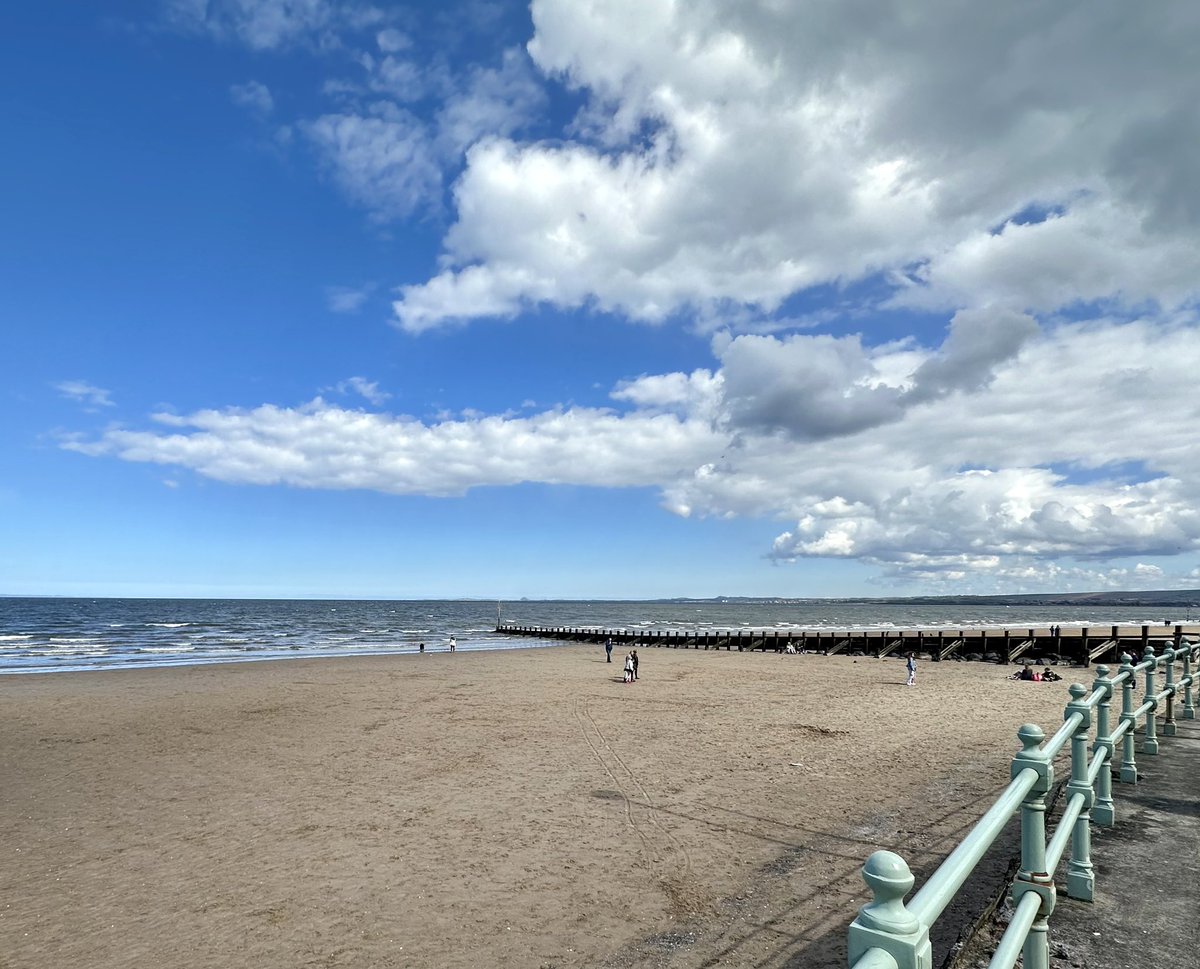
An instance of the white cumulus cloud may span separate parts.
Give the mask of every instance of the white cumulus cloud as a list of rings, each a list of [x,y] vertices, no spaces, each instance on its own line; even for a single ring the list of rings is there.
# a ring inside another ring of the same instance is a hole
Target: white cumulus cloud
[[[1020,584],[1033,571],[1067,568],[1069,563],[1188,554],[1200,550],[1200,459],[1192,437],[1200,421],[1200,399],[1187,389],[1200,360],[1200,329],[1193,320],[1116,322],[1099,319],[1034,331],[1017,319],[1020,340],[965,337],[957,322],[939,348],[866,350],[857,338],[748,336],[713,341],[720,367],[685,373],[649,374],[618,384],[611,396],[627,409],[555,408],[520,417],[474,414],[427,423],[408,416],[347,410],[318,399],[302,407],[207,410],[184,416],[157,415],[158,428],[113,428],[92,439],[71,438],[63,446],[82,453],[182,467],[226,482],[451,496],[478,486],[533,482],[659,488],[664,506],[679,515],[757,518],[784,522],[768,554],[776,559],[853,558],[875,565],[884,576],[939,581],[972,574]],[[957,381],[935,371],[937,393],[916,394],[934,365],[959,356],[989,368],[989,380]],[[366,378],[351,378],[336,388],[379,406],[385,395]],[[1143,570],[1129,573],[1132,582],[1152,577]]]
[[[462,317],[512,314],[527,306],[593,307],[652,322],[728,300],[772,313],[788,296],[815,285],[890,273],[904,299],[954,307],[1006,301],[1018,309],[1054,309],[1083,298],[1125,297],[1177,304],[1195,294],[1199,194],[1189,173],[1200,129],[1195,111],[1200,75],[1191,68],[1200,22],[1192,3],[1163,3],[1152,17],[1118,0],[979,9],[947,0],[869,7],[856,3],[672,3],[667,0],[600,0],[582,7],[568,0],[535,0],[529,52],[542,72],[578,90],[587,99],[572,140],[554,143],[499,140],[477,146],[454,190],[459,220],[445,238],[446,267],[429,281],[405,287],[395,307],[400,324],[414,332]],[[1043,226],[1010,221],[1032,206],[1058,213]]]

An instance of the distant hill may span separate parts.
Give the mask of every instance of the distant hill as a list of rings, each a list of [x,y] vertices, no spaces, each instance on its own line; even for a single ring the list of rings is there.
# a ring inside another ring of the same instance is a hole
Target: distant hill
[[[839,597],[835,598],[741,597],[722,596],[705,599],[672,599],[659,601],[682,602],[714,602],[737,603],[820,604],[839,603],[933,605],[1041,605],[1051,606],[1092,605],[1162,607],[1200,607],[1200,589],[1185,590],[1115,591],[1076,593],[1048,593],[986,596],[976,595],[921,596],[909,597]]]

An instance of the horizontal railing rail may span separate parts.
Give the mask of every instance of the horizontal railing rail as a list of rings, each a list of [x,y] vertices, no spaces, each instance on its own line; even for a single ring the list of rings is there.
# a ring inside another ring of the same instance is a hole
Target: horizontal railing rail
[[[1054,874],[1066,856],[1066,896],[1092,902],[1096,890],[1090,840],[1091,823],[1111,826],[1115,821],[1112,781],[1118,745],[1121,753],[1118,777],[1122,783],[1137,783],[1135,730],[1142,722],[1142,753],[1152,756],[1158,753],[1158,716],[1163,711],[1162,735],[1176,735],[1176,698],[1183,697],[1182,719],[1195,719],[1194,665],[1200,656],[1200,643],[1182,642],[1157,654],[1148,645],[1137,665],[1126,653],[1115,677],[1107,666],[1098,666],[1091,690],[1079,683],[1071,684],[1063,724],[1049,740],[1037,724],[1022,724],[1017,734],[1023,748],[1013,757],[1009,783],[989,809],[907,904],[903,901],[916,882],[902,856],[887,850],[875,851],[863,866],[862,875],[874,898],[861,908],[849,929],[848,953],[851,969],[933,969],[930,930],[1014,814],[1020,816],[1020,866],[1010,890],[1014,912],[989,962],[989,969],[1012,969],[1022,957],[1024,969],[1049,969],[1049,920],[1058,898]],[[1066,801],[1053,833],[1047,842],[1046,818],[1048,797],[1055,785],[1055,758],[1069,744],[1070,776],[1065,786]],[[1112,727],[1111,702],[1119,688],[1121,703],[1118,726]],[[1145,680],[1140,704],[1134,696],[1139,674]],[[1182,664],[1182,674],[1176,678],[1176,665]]]

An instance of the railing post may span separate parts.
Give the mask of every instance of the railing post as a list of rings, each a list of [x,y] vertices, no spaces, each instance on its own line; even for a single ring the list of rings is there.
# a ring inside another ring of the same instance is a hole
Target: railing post
[[[1075,823],[1071,843],[1071,853],[1067,868],[1067,893],[1070,898],[1089,902],[1094,900],[1094,872],[1090,857],[1090,812],[1096,797],[1089,779],[1088,735],[1090,726],[1090,709],[1083,699],[1089,691],[1083,684],[1075,683],[1068,688],[1072,701],[1066,707],[1065,720],[1080,714],[1081,721],[1071,738],[1071,778],[1067,785],[1067,798],[1080,794],[1085,798],[1083,808]]]
[[[873,853],[862,867],[862,877],[873,894],[873,901],[861,907],[858,915],[849,927],[848,962],[851,967],[871,948],[882,949],[894,959],[898,969],[932,969],[932,952],[927,929],[904,905],[903,899],[913,887],[914,879],[906,862],[894,852],[882,850]]]
[[[1134,713],[1134,679],[1136,674],[1132,664],[1132,658],[1127,652],[1121,655],[1122,662],[1120,673],[1127,675],[1122,684],[1122,712],[1119,719],[1128,726],[1122,740],[1123,754],[1120,775],[1121,783],[1137,783],[1137,773],[1135,757],[1135,739],[1136,717]]]
[[[1035,892],[1040,896],[1041,904],[1023,947],[1023,969],[1049,969],[1048,919],[1055,905],[1056,893],[1052,875],[1047,871],[1045,826],[1046,796],[1053,784],[1054,771],[1048,755],[1038,747],[1045,738],[1044,730],[1034,724],[1025,724],[1017,732],[1023,748],[1012,760],[1011,775],[1014,779],[1025,770],[1031,768],[1037,771],[1039,778],[1021,804],[1021,866],[1012,887],[1011,896],[1015,908],[1027,892]]]
[[[1093,689],[1104,691],[1096,709],[1096,736],[1092,748],[1094,752],[1102,749],[1107,751],[1107,763],[1098,776],[1092,815],[1096,823],[1108,826],[1114,825],[1114,802],[1112,796],[1112,766],[1114,762],[1114,745],[1111,737],[1110,714],[1110,703],[1113,691],[1112,682],[1108,675],[1110,671],[1106,665],[1097,665]]]
[[[1152,647],[1147,644],[1143,656],[1143,663],[1148,663],[1145,673],[1145,695],[1142,703],[1149,703],[1150,707],[1146,714],[1144,728],[1144,736],[1142,748],[1143,753],[1155,756],[1158,752],[1158,742],[1156,734],[1156,718],[1157,702],[1155,689],[1157,660]]]
[[[1184,665],[1183,674],[1186,681],[1184,693],[1183,719],[1188,720],[1195,719],[1195,710],[1193,701],[1191,675],[1192,657],[1192,649],[1190,645],[1184,644]]]
[[[1165,717],[1162,732],[1164,737],[1177,736],[1177,728],[1174,711],[1175,701],[1175,667],[1176,651],[1173,647],[1164,651],[1165,669],[1165,676],[1164,689],[1167,693]]]

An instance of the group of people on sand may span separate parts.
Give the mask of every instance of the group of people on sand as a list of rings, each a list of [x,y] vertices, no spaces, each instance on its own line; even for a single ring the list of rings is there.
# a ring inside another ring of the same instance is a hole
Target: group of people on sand
[[[1062,676],[1050,669],[1034,666],[1027,660],[1021,669],[1009,677],[1010,679],[1037,682],[1054,682],[1062,680]]]
[[[623,680],[627,683],[636,681],[638,678],[638,665],[639,661],[636,649],[630,651],[626,656],[624,661],[623,676]],[[613,642],[611,637],[605,639],[604,645],[606,653],[606,662],[611,663],[612,659]]]

